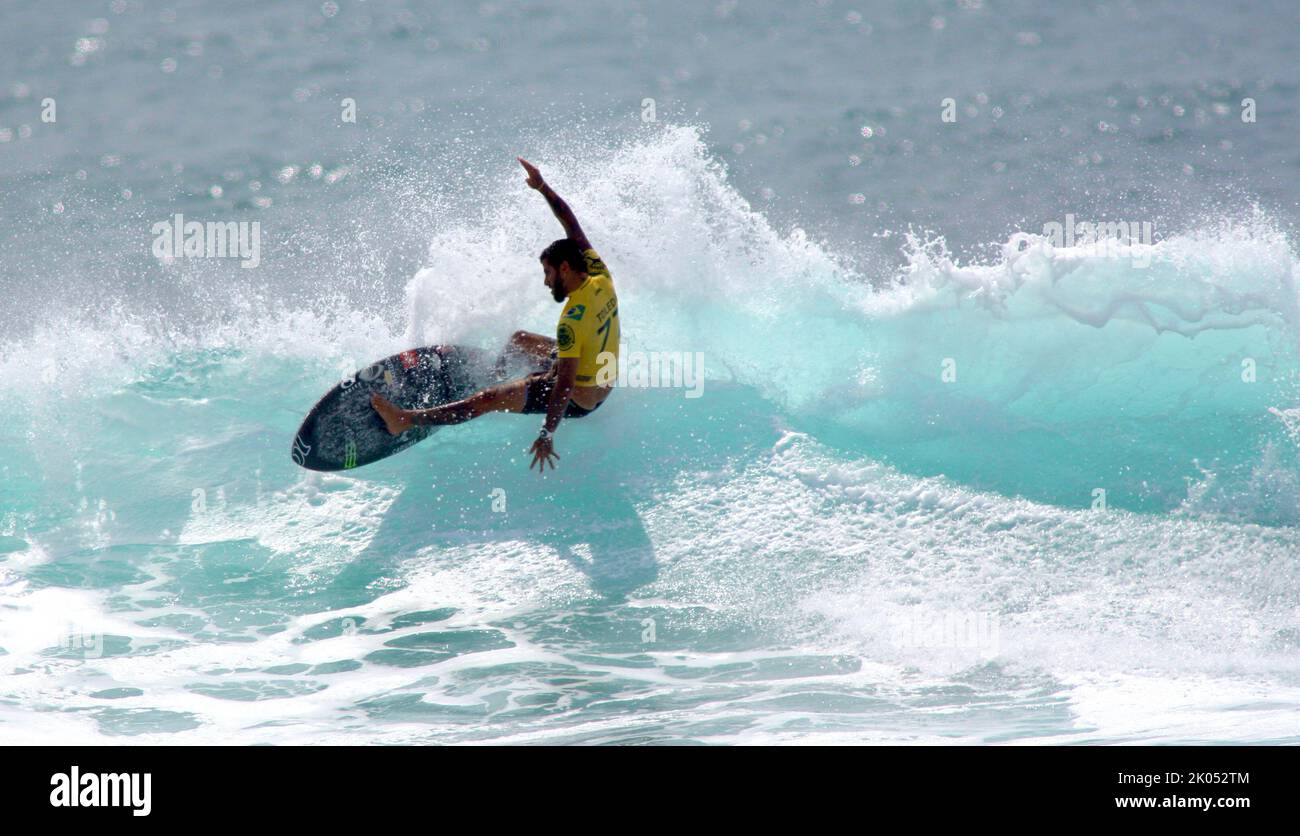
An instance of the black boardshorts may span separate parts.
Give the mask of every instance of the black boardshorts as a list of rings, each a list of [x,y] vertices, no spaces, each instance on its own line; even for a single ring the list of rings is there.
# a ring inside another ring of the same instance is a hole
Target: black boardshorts
[[[547,372],[527,376],[526,400],[522,412],[526,414],[543,414],[547,412],[551,393],[556,379],[553,375]],[[599,408],[600,404],[589,410],[578,405],[570,399],[563,417],[568,418],[577,418],[585,416]]]

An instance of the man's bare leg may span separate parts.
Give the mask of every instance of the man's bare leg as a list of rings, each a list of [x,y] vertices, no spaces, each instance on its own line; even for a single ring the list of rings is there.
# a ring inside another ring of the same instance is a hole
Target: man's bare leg
[[[384,421],[389,433],[396,436],[415,426],[450,425],[462,423],[492,412],[522,412],[526,401],[527,380],[521,379],[479,391],[465,399],[424,410],[403,410],[377,394],[372,395],[371,403]]]
[[[506,364],[511,360],[522,358],[532,361],[534,365],[539,366],[549,362],[555,346],[555,340],[541,335],[520,330],[514,333],[508,341],[496,363],[495,370],[497,377],[504,377]]]

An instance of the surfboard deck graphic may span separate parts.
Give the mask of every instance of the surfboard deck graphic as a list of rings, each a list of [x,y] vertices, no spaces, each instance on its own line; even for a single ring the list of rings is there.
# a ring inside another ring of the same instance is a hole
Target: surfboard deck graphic
[[[404,409],[424,409],[463,398],[489,383],[489,358],[480,350],[457,346],[430,346],[401,352],[361,369],[329,390],[308,413],[293,440],[290,456],[298,466],[317,471],[333,471],[353,469],[393,455],[427,438],[438,427],[415,427],[398,436],[391,436],[370,403],[372,393],[378,393]]]

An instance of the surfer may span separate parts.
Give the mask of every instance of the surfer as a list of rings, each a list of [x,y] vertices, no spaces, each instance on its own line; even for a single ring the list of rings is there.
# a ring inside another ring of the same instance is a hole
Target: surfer
[[[617,369],[620,333],[617,299],[609,271],[588,240],[571,209],[544,180],[538,168],[522,158],[516,158],[526,172],[528,185],[543,195],[567,236],[552,243],[539,254],[545,283],[555,301],[564,306],[553,337],[518,330],[508,342],[497,368],[502,371],[510,358],[526,358],[544,368],[532,375],[481,390],[462,400],[423,410],[403,410],[375,393],[371,401],[391,434],[397,435],[414,426],[458,424],[492,412],[545,414],[544,424],[530,449],[533,457],[529,467],[556,467],[553,436],[562,418],[579,418],[594,412],[609,395],[613,386],[599,384],[596,371],[601,367]]]

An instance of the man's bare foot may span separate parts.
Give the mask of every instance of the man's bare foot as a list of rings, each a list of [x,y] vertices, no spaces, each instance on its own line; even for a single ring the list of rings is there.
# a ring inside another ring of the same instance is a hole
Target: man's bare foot
[[[384,422],[389,433],[395,436],[400,434],[411,428],[412,423],[406,412],[385,399],[380,394],[372,394],[371,403]]]

